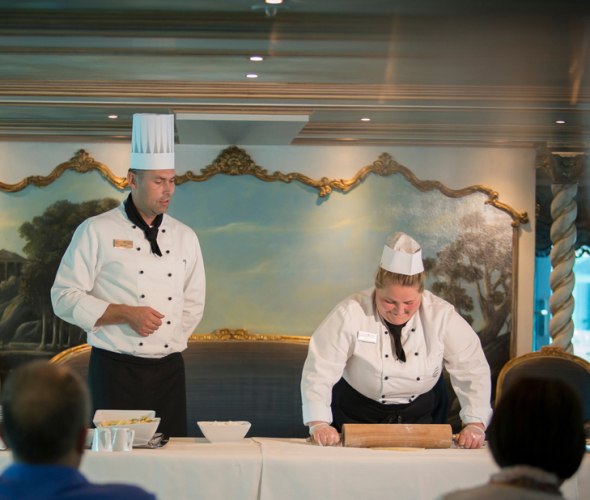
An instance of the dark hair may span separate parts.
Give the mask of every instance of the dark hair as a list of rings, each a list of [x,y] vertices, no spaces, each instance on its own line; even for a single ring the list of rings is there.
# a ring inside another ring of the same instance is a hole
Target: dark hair
[[[488,432],[489,447],[495,460],[500,467],[519,465],[533,466],[555,474],[562,480],[569,478],[577,471],[585,452],[585,438],[581,403],[577,395],[571,387],[559,379],[523,378],[515,381],[502,396],[495,410]]]
[[[143,172],[143,170],[139,169],[128,169],[128,173],[138,176],[140,179]]]
[[[81,432],[86,427],[89,416],[89,396],[85,385],[76,373],[67,368],[51,364],[45,361],[34,361],[17,367],[9,376],[2,392],[3,422],[4,435],[16,459],[29,463],[51,463],[63,457],[75,447]]]

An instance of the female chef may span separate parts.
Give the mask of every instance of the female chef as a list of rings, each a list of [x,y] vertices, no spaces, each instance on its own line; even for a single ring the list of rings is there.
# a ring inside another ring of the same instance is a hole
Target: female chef
[[[440,403],[436,385],[445,366],[461,406],[460,416],[463,426],[458,439],[458,446],[466,448],[480,448],[485,440],[485,429],[491,417],[491,383],[490,370],[477,335],[465,320],[457,313],[452,305],[424,289],[424,271],[420,245],[405,233],[396,233],[387,240],[373,288],[356,294],[339,303],[321,323],[311,338],[307,358],[304,365],[301,384],[304,420],[314,441],[320,445],[335,445],[340,441],[339,431],[343,423],[431,423]]]

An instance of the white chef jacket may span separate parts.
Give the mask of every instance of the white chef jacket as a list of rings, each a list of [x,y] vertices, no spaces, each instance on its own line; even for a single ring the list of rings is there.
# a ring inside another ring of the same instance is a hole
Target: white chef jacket
[[[451,304],[427,291],[423,292],[420,308],[402,329],[401,340],[406,356],[406,363],[401,362],[396,358],[388,332],[375,307],[374,287],[347,298],[335,307],[312,335],[306,360],[303,369],[301,385],[304,423],[315,421],[332,422],[331,402],[332,388],[342,377],[358,392],[371,399],[384,404],[402,404],[414,401],[416,397],[431,390],[439,378],[444,363],[461,406],[460,417],[463,423],[482,422],[486,426],[491,416],[491,381],[490,370],[477,335]]]
[[[143,231],[128,219],[123,203],[116,208],[85,220],[76,230],[60,264],[51,292],[51,298],[55,314],[65,321],[75,324],[86,331],[89,345],[110,351],[148,358],[158,358],[186,349],[188,339],[202,318],[205,299],[205,276],[202,255],[198,239],[192,229],[164,213],[157,240],[162,253],[161,257],[153,254]],[[155,333],[147,337],[140,336],[128,324],[118,324],[95,327],[95,323],[103,315],[109,304],[121,304],[133,306],[149,306],[163,314],[162,324]]]

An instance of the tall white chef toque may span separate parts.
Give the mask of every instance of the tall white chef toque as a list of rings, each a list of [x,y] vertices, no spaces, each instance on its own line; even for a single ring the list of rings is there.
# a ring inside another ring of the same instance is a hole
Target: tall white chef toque
[[[402,232],[396,232],[387,239],[381,259],[380,267],[391,272],[410,276],[420,273],[424,271],[420,245],[414,239]]]
[[[132,139],[130,168],[138,170],[167,170],[175,168],[174,153],[174,114],[134,114],[132,126]]]

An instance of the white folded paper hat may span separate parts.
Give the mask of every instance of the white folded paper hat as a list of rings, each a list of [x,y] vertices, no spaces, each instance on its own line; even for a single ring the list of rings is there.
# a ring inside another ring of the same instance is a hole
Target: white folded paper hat
[[[130,168],[140,170],[166,170],[175,168],[174,155],[174,115],[170,114],[133,114],[131,157]]]
[[[389,237],[385,245],[381,259],[380,267],[391,272],[410,276],[420,273],[424,271],[420,245],[414,239],[402,232],[397,232]]]

